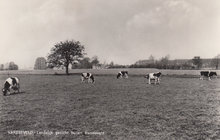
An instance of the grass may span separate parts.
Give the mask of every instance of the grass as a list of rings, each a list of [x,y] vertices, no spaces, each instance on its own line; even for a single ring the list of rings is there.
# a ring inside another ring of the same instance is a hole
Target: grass
[[[220,139],[220,80],[216,79],[209,81],[196,78],[186,78],[171,76],[163,76],[160,85],[148,85],[146,79],[141,75],[137,75],[142,72],[132,75],[127,79],[116,79],[115,75],[99,75],[95,77],[95,84],[80,83],[80,75],[74,75],[67,76],[63,75],[45,75],[19,74],[14,76],[19,76],[21,83],[21,87],[22,93],[8,96],[0,96],[0,139]],[[65,134],[55,135],[38,134],[32,135],[19,135],[7,134],[11,130],[21,130],[46,131],[50,131],[55,132],[59,131],[76,132],[104,132],[104,135],[89,135],[85,133],[81,133],[76,135]],[[1,86],[8,75],[0,75]]]
[[[123,70],[127,70],[130,76],[131,75],[137,75],[135,76],[146,75],[147,73],[154,72],[162,72],[162,75],[187,76],[191,77],[194,76],[199,76],[201,70],[172,70],[156,69],[138,68],[125,68],[123,69],[70,69],[69,72],[72,75],[77,75],[83,72],[90,72],[96,75],[116,75],[119,71]],[[27,70],[9,71],[0,71],[0,75],[18,75],[27,74],[31,75],[32,74],[37,75],[35,74],[42,75],[65,75],[65,70],[53,70],[47,69],[49,70]],[[220,70],[210,70],[212,71],[216,71],[219,76],[220,74]]]

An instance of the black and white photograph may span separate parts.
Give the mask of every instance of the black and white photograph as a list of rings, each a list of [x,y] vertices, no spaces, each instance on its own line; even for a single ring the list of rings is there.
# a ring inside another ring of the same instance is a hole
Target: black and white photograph
[[[215,140],[220,139],[220,13],[220,0],[215,0],[0,0],[0,86],[1,90],[0,99],[0,140],[87,140]]]

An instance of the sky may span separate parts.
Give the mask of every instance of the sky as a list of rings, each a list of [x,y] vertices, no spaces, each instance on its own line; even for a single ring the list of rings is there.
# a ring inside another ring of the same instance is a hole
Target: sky
[[[148,59],[151,54],[157,59],[169,55],[171,59],[190,59],[197,55],[203,58],[212,58],[220,53],[220,0],[21,0],[17,1],[13,0],[0,0],[0,65],[13,60],[21,69],[32,68],[37,57],[46,57],[49,53],[51,48],[57,43],[61,41],[70,40],[80,41],[84,46],[88,57],[98,56],[101,62],[109,63],[112,61],[118,64],[132,64],[141,59]]]

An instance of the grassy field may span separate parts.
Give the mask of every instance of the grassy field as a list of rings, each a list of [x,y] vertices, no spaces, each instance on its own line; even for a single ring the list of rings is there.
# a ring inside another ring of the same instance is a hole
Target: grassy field
[[[199,80],[197,77],[187,78],[171,76],[162,76],[161,85],[147,85],[147,80],[142,77],[146,70],[140,70],[136,71],[128,70],[132,73],[128,79],[119,79],[118,81],[113,73],[119,70],[103,71],[95,71],[97,75],[95,84],[80,83],[79,69],[75,74],[69,76],[61,75],[53,75],[54,71],[49,73],[44,71],[34,72],[28,74],[15,72],[10,74],[20,77],[21,85],[21,93],[8,96],[0,96],[0,139],[94,139],[182,139],[220,139],[220,79],[215,79],[211,81],[203,80]],[[33,131],[30,135],[19,134],[19,135],[9,133],[14,130]],[[1,73],[0,78],[0,85],[3,85],[4,80],[9,76],[5,73]],[[179,75],[191,73],[188,71],[179,71]],[[162,72],[169,74],[176,74],[176,71],[167,71]],[[98,134],[90,134],[86,132],[101,132]],[[47,131],[48,133],[42,134],[43,131]],[[199,71],[193,71],[196,75]],[[64,135],[61,131],[66,131]]]
[[[146,75],[147,73],[154,72],[162,72],[163,75],[172,75],[184,76],[189,75],[189,77],[190,77],[194,76],[199,77],[200,73],[201,70],[163,70],[155,69],[137,68],[127,68],[122,69],[73,69],[69,70],[70,74],[75,75],[79,74],[83,72],[90,72],[94,74],[95,75],[116,75],[119,71],[123,70],[127,70],[130,76],[131,75],[138,75],[138,76],[142,75]],[[0,71],[0,75],[12,75],[29,74],[38,74],[43,75],[60,74],[65,74],[65,70],[53,70],[47,69],[49,70],[28,70],[10,71]],[[220,74],[220,70],[213,70],[211,71],[216,71],[219,76]]]

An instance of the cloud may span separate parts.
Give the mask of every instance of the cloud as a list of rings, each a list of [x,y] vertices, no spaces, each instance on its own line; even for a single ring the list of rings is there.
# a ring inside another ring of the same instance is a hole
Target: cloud
[[[135,28],[142,29],[148,27],[154,27],[160,24],[161,22],[161,20],[160,19],[156,13],[151,11],[151,12],[144,13],[140,13],[136,15],[135,14],[133,18],[132,16],[132,19],[127,22],[127,28]]]
[[[10,60],[16,61],[20,65],[33,66],[37,56],[46,56],[49,52],[50,48],[57,42],[69,39],[74,39],[79,41],[85,46],[88,56],[98,55],[102,62],[105,60],[108,62],[113,61],[116,63],[129,64],[139,59],[143,59],[148,58],[151,54],[158,58],[170,54],[171,58],[192,58],[195,54],[204,57],[211,57],[216,55],[215,53],[220,51],[217,46],[220,45],[218,40],[220,33],[219,21],[220,17],[220,2],[216,0],[209,2],[206,0],[125,0],[113,0],[109,1],[105,0],[91,0],[87,1],[73,0],[31,0],[33,1],[23,0],[16,1],[10,0],[2,0],[0,3],[0,15],[1,19],[0,26],[0,35],[1,39],[0,46],[0,51],[8,55],[1,55],[0,63],[4,63]],[[207,46],[212,48],[216,52],[204,52]]]

